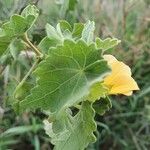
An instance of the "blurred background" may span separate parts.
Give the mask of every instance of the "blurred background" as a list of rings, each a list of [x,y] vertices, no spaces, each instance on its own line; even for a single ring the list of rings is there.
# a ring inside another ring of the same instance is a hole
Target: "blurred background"
[[[118,96],[111,97],[113,106],[111,110],[103,115],[105,116],[96,116],[98,127],[98,132],[96,134],[99,140],[95,143],[88,146],[87,150],[150,150],[150,0],[71,0],[67,3],[68,0],[0,0],[0,24],[1,24],[8,20],[12,14],[21,12],[23,8],[30,4],[35,4],[40,10],[40,15],[38,21],[32,30],[31,39],[36,46],[45,35],[45,26],[47,22],[55,26],[60,19],[64,19],[72,24],[76,22],[86,22],[87,20],[91,20],[95,21],[96,25],[95,35],[103,39],[107,37],[115,37],[123,41],[115,49],[111,49],[110,52],[115,55],[118,59],[123,61],[131,67],[132,69],[133,76],[138,83],[140,90],[130,97]],[[10,105],[12,100],[12,92],[18,81],[20,81],[24,75],[29,69],[31,65],[31,62],[27,62],[22,58],[18,57],[13,53],[7,54],[7,58],[2,57],[0,67],[0,150],[46,150],[52,150],[49,140],[43,129],[42,120],[46,117],[43,113],[39,111],[32,113],[27,112],[19,116],[15,114]],[[30,84],[27,84],[25,90],[32,86],[32,81],[35,80],[31,78]]]

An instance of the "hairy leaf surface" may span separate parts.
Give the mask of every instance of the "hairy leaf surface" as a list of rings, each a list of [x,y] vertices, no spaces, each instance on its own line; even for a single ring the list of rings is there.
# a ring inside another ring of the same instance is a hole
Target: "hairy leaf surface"
[[[18,38],[22,36],[23,36],[23,34],[31,28],[33,24],[36,20],[38,16],[39,11],[38,10],[34,5],[30,5],[26,7],[23,11],[21,15],[13,15],[8,22],[4,23],[0,29],[0,55],[4,54],[3,53],[8,47],[12,39],[13,41],[16,37]]]
[[[51,138],[51,142],[55,145],[54,150],[83,150],[87,147],[89,143],[95,142],[96,139],[93,133],[96,129],[96,124],[94,120],[95,112],[93,108],[92,107],[90,102],[86,101],[87,102],[83,102],[81,109],[74,117],[68,114],[65,119],[63,116],[63,127],[65,128],[62,128],[62,122],[59,122],[60,126],[55,124],[54,126],[53,122],[51,125],[48,121],[43,122],[45,123],[45,128],[46,132]]]
[[[94,37],[95,23],[92,21],[88,21],[84,26],[82,33],[82,39],[88,43],[92,42]]]
[[[102,83],[98,82],[94,84],[93,84],[91,88],[90,87],[90,92],[87,98],[87,100],[92,101],[90,102],[95,102],[95,101],[100,99],[101,98],[105,98],[108,92],[108,89],[105,87],[104,87]]]
[[[104,115],[105,112],[109,110],[112,106],[111,99],[110,101],[109,97],[105,97],[107,98],[102,98],[98,101],[96,101],[93,105],[94,110],[95,108],[96,113],[98,113],[100,115]]]
[[[112,48],[120,43],[120,40],[119,40],[115,38],[106,38],[105,40],[99,39],[101,38],[96,38],[97,49],[98,48],[104,50],[104,51],[109,49]]]
[[[48,109],[52,112],[58,111],[62,108],[65,108],[73,105],[77,103],[83,96],[88,95],[90,86],[98,81],[102,80],[103,77],[108,73],[109,69],[107,66],[107,62],[101,57],[101,51],[95,48],[94,43],[88,46],[84,41],[79,41],[75,43],[69,40],[65,40],[63,46],[59,46],[50,49],[48,57],[42,62],[40,64],[36,70],[35,73],[38,79],[36,87],[32,90],[30,95],[24,100],[20,102],[20,110],[23,111],[26,109],[35,109],[37,108]]]

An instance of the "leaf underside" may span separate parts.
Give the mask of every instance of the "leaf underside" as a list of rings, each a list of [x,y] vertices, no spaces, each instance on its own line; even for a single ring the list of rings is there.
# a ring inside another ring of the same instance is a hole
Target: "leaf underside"
[[[91,105],[91,103],[87,101],[83,102],[82,106],[79,112],[73,117],[69,114],[66,114],[66,116],[62,117],[62,121],[60,120],[55,120],[57,121],[51,124],[47,122],[45,122],[45,123],[46,129],[45,127],[46,132],[51,138],[51,142],[55,145],[54,150],[83,150],[87,147],[89,143],[91,143],[95,142],[96,139],[93,133],[96,129],[96,124],[94,120],[95,112]],[[63,128],[59,129],[63,126]],[[63,123],[63,124],[60,123],[64,122]]]

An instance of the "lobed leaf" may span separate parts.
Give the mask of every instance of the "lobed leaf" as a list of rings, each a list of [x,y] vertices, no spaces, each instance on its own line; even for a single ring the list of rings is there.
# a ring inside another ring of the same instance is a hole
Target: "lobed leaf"
[[[71,32],[72,31],[72,27],[71,26],[68,22],[64,20],[61,20],[59,21],[61,29],[64,30],[69,30]]]
[[[75,23],[74,26],[73,30],[72,35],[73,38],[78,39],[82,37],[82,32],[84,28],[84,24],[80,23]]]
[[[96,132],[96,124],[94,120],[95,112],[91,105],[91,103],[87,101],[86,101],[84,102],[83,102],[82,106],[79,112],[73,117],[69,114],[66,115],[65,118],[63,116],[63,124],[62,126],[62,121],[58,120],[56,121],[57,123],[57,127],[55,122],[51,124],[47,121],[43,122],[45,123],[45,128],[46,132],[51,138],[51,142],[55,145],[54,150],[81,150],[85,149],[88,145],[90,143],[91,143],[95,142],[96,138],[93,133],[95,130]]]
[[[88,21],[84,26],[82,33],[82,37],[81,38],[88,43],[91,43],[92,42],[94,37],[95,23],[92,21]]]
[[[88,46],[85,42],[81,41],[81,40],[75,43],[70,40],[65,40],[64,45],[49,49],[49,54],[46,60],[42,61],[36,70],[35,73],[38,79],[36,87],[32,90],[30,95],[20,102],[20,110],[21,112],[27,109],[35,109],[37,108],[48,109],[52,112],[57,112],[61,109],[69,107],[79,102],[83,96],[88,95],[90,87],[97,81],[101,81],[104,76],[108,73],[109,69],[105,60],[101,56],[101,51],[95,48],[94,43]]]
[[[109,110],[112,106],[111,99],[110,101],[109,97],[104,97],[106,98],[102,98],[98,101],[96,101],[93,105],[94,110],[95,108],[96,113],[100,115],[104,115],[105,112]]]
[[[92,102],[96,102],[95,101],[100,99],[101,98],[105,98],[106,96],[107,94],[108,96],[108,89],[106,87],[105,88],[101,82],[98,82],[96,83],[91,86],[89,95],[86,97],[86,99]]]
[[[101,38],[96,38],[96,44],[98,49],[100,49],[104,50],[104,51],[109,49],[119,44],[121,41],[115,38],[106,38],[105,40],[99,39]]]
[[[47,36],[42,39],[38,46],[43,52],[43,53],[47,54],[49,49],[49,48],[54,47],[56,47],[58,45],[62,45],[65,39],[71,39],[75,41],[79,40],[80,38],[81,40],[82,33],[84,26],[84,24],[80,23],[78,23],[74,24],[73,30],[72,27],[67,21],[61,20],[57,25],[55,29],[52,25],[48,24],[46,26],[46,30]]]
[[[21,16],[24,16],[22,17],[26,18],[26,20],[30,26],[31,27],[37,19],[39,15],[39,11],[35,5],[29,5],[22,11]]]
[[[43,38],[39,44],[38,47],[42,52],[42,53],[47,54],[50,47],[56,47],[57,43],[58,44],[57,40],[50,38],[46,36],[46,37]]]
[[[0,30],[0,55],[4,54],[3,53],[8,47],[11,41],[15,39],[14,38],[23,36],[23,34],[31,28],[33,24],[36,20],[38,16],[38,12],[39,13],[37,8],[33,5],[30,5],[26,7],[23,11],[21,15],[14,15],[9,19],[11,20],[3,24]]]

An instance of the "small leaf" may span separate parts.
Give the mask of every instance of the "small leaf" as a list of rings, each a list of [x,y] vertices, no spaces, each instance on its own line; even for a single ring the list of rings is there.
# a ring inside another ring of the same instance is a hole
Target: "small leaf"
[[[48,109],[52,112],[56,112],[60,111],[60,109],[68,107],[73,105],[79,101],[83,96],[88,95],[90,86],[96,82],[102,80],[104,76],[108,73],[109,69],[105,60],[101,56],[101,51],[95,49],[94,43],[88,46],[82,40],[75,43],[69,40],[65,40],[63,46],[59,46],[55,48],[50,48],[48,57],[42,62],[40,64],[36,70],[35,73],[38,79],[36,87],[32,90],[31,94],[24,100],[20,102],[20,110],[23,111],[26,109],[35,109],[37,108]]]
[[[101,98],[105,98],[107,94],[108,93],[107,88],[104,87],[102,83],[98,82],[94,84],[93,84],[91,88],[90,87],[90,92],[87,98],[87,100],[92,101],[90,102],[95,102],[95,101],[100,99]]]
[[[81,150],[85,149],[88,145],[90,143],[91,143],[95,142],[96,138],[93,133],[96,129],[96,124],[94,120],[95,113],[93,108],[92,107],[90,102],[86,101],[87,102],[83,102],[81,109],[73,118],[70,114],[66,115],[66,118],[63,117],[63,126],[62,126],[62,122],[58,122],[57,127],[52,123],[51,125],[49,122],[45,121],[45,126],[46,132],[51,138],[51,142],[55,145],[54,150]],[[60,128],[61,125],[63,128]],[[60,126],[58,125],[59,123],[60,125]],[[55,132],[54,130],[55,127]]]
[[[48,38],[49,38],[56,41],[60,43],[62,43],[62,37],[61,36],[55,28],[49,24],[47,24],[46,27],[46,31]]]
[[[104,50],[104,51],[109,49],[119,44],[121,41],[115,38],[108,38],[104,40],[99,39],[101,38],[96,38],[96,40],[97,48],[100,49]]]
[[[98,101],[96,101],[93,105],[94,110],[95,108],[96,113],[98,113],[100,115],[104,115],[105,112],[109,110],[112,106],[111,100],[110,100],[108,96],[106,98],[102,98]]]
[[[61,29],[65,31],[65,30],[69,30],[71,32],[72,31],[72,27],[71,26],[67,21],[63,20],[59,21]]]
[[[7,40],[7,37],[0,37],[0,56],[4,53],[6,49],[7,49],[10,42],[8,38]]]
[[[17,37],[19,38],[27,31],[31,28],[33,24],[36,20],[38,16],[38,9],[34,6],[30,5],[28,6],[23,10],[22,15],[13,15],[8,22],[4,23],[0,29],[0,55],[2,55],[8,47],[11,41],[12,40]]]
[[[49,37],[45,37],[45,39],[44,37],[40,43],[39,42],[38,48],[45,54],[47,54],[50,47],[54,47],[59,43],[54,39],[50,39]]]
[[[92,36],[94,36],[95,24],[93,21],[88,21],[85,25],[83,30],[82,33],[82,39],[88,43],[92,42],[94,37]]]
[[[14,35],[13,36],[19,35],[17,36],[24,34],[22,33],[26,32],[27,29],[28,31],[29,25],[26,19],[21,16],[17,15],[13,15],[11,18],[10,24],[10,28],[14,29],[13,30]]]
[[[39,11],[36,6],[32,5],[28,5],[22,12],[21,14],[25,19],[26,17],[26,20],[30,26],[31,27],[34,23],[38,17],[39,15]]]
[[[72,34],[73,38],[77,39],[81,38],[83,29],[84,28],[84,24],[80,23],[75,23],[74,26]]]
[[[72,32],[71,34],[72,30],[72,29],[71,25],[66,21],[62,20],[58,23],[57,27],[58,25],[59,27],[60,32],[59,30],[60,33],[62,38],[65,39],[71,39],[72,37]]]

